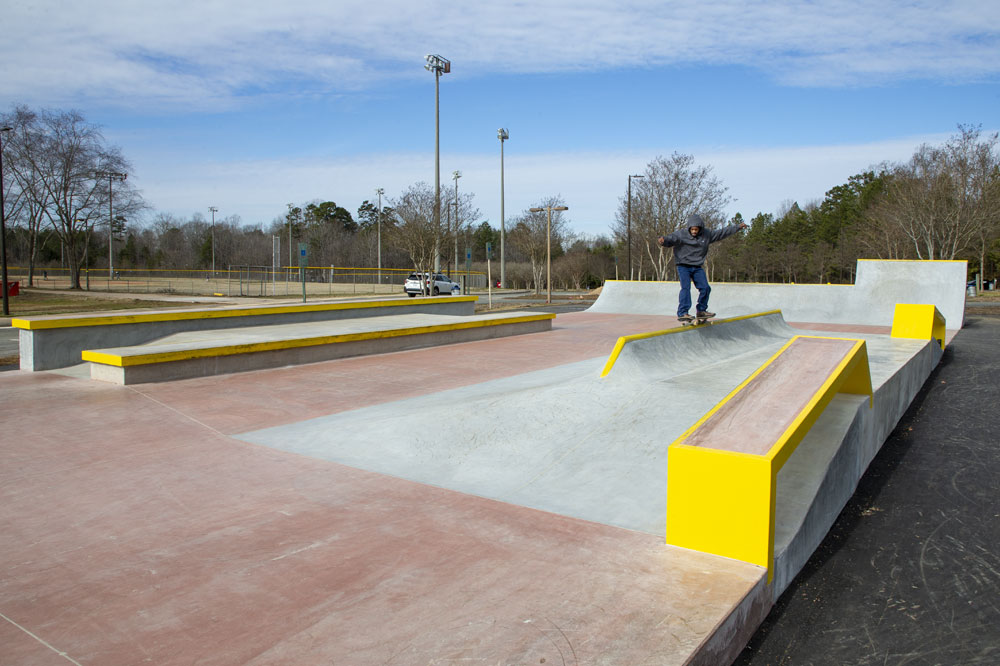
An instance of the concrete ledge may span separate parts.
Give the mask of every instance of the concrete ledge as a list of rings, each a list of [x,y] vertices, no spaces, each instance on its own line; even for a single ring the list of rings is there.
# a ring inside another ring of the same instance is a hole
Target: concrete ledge
[[[215,330],[275,324],[288,324],[412,313],[472,315],[478,298],[474,296],[442,296],[435,298],[413,298],[360,301],[269,305],[256,307],[198,308],[109,315],[95,314],[17,318],[12,320],[12,326],[19,329],[20,369],[31,371],[49,370],[79,364],[81,351],[88,349],[144,344],[173,334],[189,331]]]
[[[746,561],[769,569],[768,581],[773,575],[776,475],[837,393],[868,395],[871,406],[872,387],[865,340],[795,336],[763,365],[668,447],[668,491],[666,543]]]
[[[90,363],[91,378],[125,385],[231,373],[301,364],[354,356],[397,351],[551,330],[554,314],[537,313],[526,315],[484,315],[466,318],[421,316],[419,322],[404,316],[368,319],[351,323],[352,331],[315,335],[315,326],[274,326],[272,331],[244,329],[221,331],[193,340],[168,339],[161,342],[138,346],[82,351],[82,359]]]

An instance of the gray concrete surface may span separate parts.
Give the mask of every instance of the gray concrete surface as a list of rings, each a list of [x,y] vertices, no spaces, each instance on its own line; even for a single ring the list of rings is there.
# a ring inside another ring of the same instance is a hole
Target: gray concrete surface
[[[723,318],[775,309],[781,309],[787,321],[816,322],[890,326],[896,303],[928,303],[936,305],[945,317],[947,329],[959,330],[964,317],[966,261],[921,262],[860,260],[854,285],[713,283],[709,307]],[[607,281],[592,311],[597,312],[667,314],[676,312],[679,282]],[[697,290],[692,287],[692,297],[696,298]]]
[[[263,312],[249,315],[239,314],[247,309],[246,305],[213,308],[211,318],[174,318],[158,321],[120,322],[122,318],[134,313],[104,313],[93,315],[59,315],[22,318],[28,320],[66,319],[80,321],[80,326],[54,328],[20,329],[20,366],[22,370],[39,371],[79,364],[82,350],[143,344],[167,336],[188,331],[227,329],[275,324],[291,324],[378,316],[393,312],[465,315],[473,315],[475,302],[467,299],[458,300],[444,296],[436,298],[385,299],[380,307],[371,307],[372,299],[364,301],[365,307],[329,309],[316,309],[322,302],[303,304],[273,304],[252,307]],[[116,316],[119,322],[103,325],[85,325],[88,320],[103,319]],[[178,317],[184,313],[204,311],[194,308],[168,311],[170,316]],[[347,305],[352,301],[331,301],[339,305]],[[230,311],[233,316],[221,316]],[[289,308],[295,308],[289,312],[281,312]]]
[[[90,361],[90,375],[92,379],[127,385],[225,374],[323,361],[337,358],[399,351],[552,330],[552,317],[537,319],[542,313],[507,312],[465,316],[422,314],[403,314],[312,322],[177,333],[142,345],[89,350],[122,358],[122,365]],[[271,345],[276,348],[265,350],[246,349],[255,345]],[[142,360],[148,355],[163,355],[169,358]],[[324,339],[358,335],[360,339]],[[185,357],[174,359],[168,357],[178,354]],[[130,358],[136,359],[135,365],[128,363]]]
[[[606,357],[445,392],[243,434],[239,438],[251,442],[499,500],[658,535],[665,535],[667,464],[667,446],[796,334],[816,334],[789,328],[777,314],[764,318],[696,328],[644,341],[623,359],[623,367],[602,380],[599,376]],[[873,385],[884,388],[882,401],[899,402],[890,379],[928,344],[873,334],[858,336],[842,333],[837,337],[863,337],[868,345]],[[781,515],[789,533],[798,533],[790,523],[802,523],[827,473],[822,469],[814,480],[803,480],[789,472],[781,493],[792,496]],[[831,409],[813,438],[836,451],[853,425],[857,409]],[[877,449],[869,440],[879,430],[864,425],[866,446]],[[822,510],[813,522],[835,519]]]

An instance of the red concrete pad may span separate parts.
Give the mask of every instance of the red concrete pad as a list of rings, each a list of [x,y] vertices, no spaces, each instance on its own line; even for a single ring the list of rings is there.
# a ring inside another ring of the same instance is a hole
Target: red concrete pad
[[[456,493],[234,441],[173,406],[125,388],[51,375],[13,372],[0,376],[4,404],[0,450],[0,626],[0,663],[50,664],[53,656],[80,664],[407,664],[443,662],[524,663],[682,663],[747,595],[760,599],[762,568],[666,546],[659,538]]]
[[[137,386],[132,389],[169,404],[201,422],[229,434],[247,432],[359,408],[549,368],[610,354],[619,336],[676,327],[676,317],[578,313],[559,314],[548,332],[452,345],[445,348],[424,349],[324,362],[301,366]]]

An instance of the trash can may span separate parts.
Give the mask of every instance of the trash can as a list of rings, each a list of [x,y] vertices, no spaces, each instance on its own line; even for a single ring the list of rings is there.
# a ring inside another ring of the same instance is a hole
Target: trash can
[[[7,294],[9,297],[18,296],[19,294],[19,281],[9,281],[7,284]]]
[[[971,285],[967,287],[967,296],[970,297],[976,297],[977,294],[975,286]]]

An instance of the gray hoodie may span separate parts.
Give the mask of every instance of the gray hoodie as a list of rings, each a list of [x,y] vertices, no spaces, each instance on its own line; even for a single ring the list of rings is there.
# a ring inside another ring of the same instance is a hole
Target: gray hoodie
[[[732,225],[719,229],[706,229],[703,219],[698,214],[692,214],[687,219],[686,227],[675,231],[664,237],[664,247],[673,247],[675,260],[678,265],[701,266],[705,260],[710,244],[728,237],[740,231],[740,226]],[[697,236],[691,236],[689,228],[698,227],[702,230]]]

